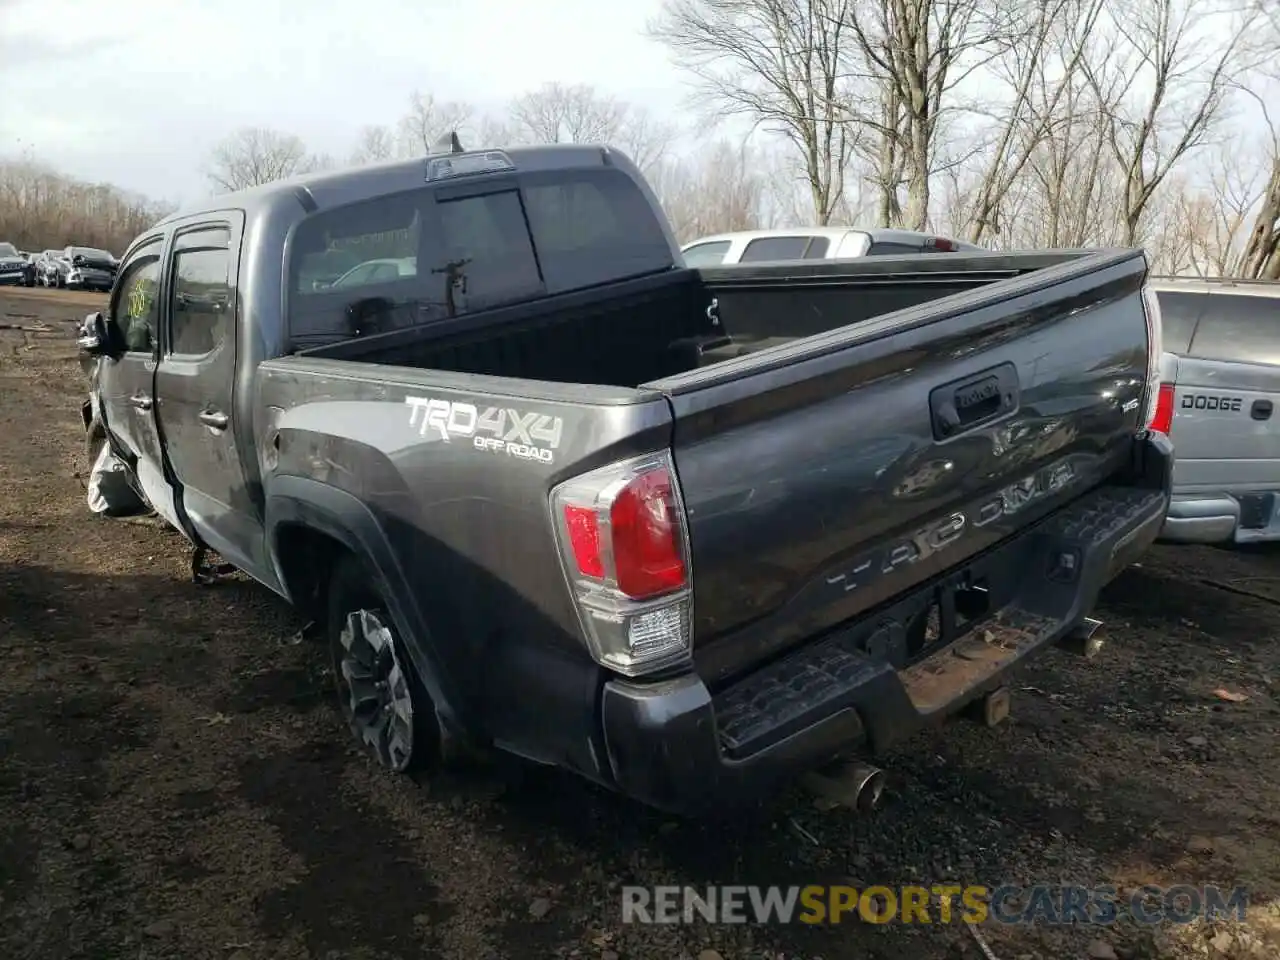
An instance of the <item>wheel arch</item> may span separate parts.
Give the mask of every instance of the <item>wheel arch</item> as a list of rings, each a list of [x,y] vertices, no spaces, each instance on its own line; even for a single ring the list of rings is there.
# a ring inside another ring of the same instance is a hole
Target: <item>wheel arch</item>
[[[326,587],[329,573],[340,556],[350,555],[358,558],[380,583],[392,620],[425,687],[435,704],[443,727],[458,734],[472,729],[461,693],[450,678],[434,637],[414,597],[401,566],[378,521],[366,505],[352,494],[318,481],[299,477],[274,478],[266,502],[266,525],[271,562],[288,601],[313,615]]]

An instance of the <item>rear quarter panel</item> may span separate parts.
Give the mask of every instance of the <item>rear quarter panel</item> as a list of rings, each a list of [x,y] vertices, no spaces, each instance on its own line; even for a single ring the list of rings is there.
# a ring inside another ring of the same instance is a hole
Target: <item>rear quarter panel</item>
[[[615,388],[538,383],[309,358],[284,358],[260,366],[257,411],[269,540],[277,538],[279,519],[297,514],[282,498],[296,496],[297,477],[346,494],[370,513],[389,549],[411,639],[465,705],[489,726],[485,732],[524,755],[583,768],[583,758],[539,756],[536,730],[591,729],[590,717],[555,718],[555,711],[590,709],[599,679],[579,639],[577,618],[563,575],[549,511],[548,493],[561,479],[616,459],[668,446],[671,428],[669,406],[659,394]],[[476,438],[498,435],[462,429],[485,416],[508,434],[541,422],[544,439],[554,423],[559,437],[534,443],[551,454],[544,460],[516,455],[492,443],[477,445]]]

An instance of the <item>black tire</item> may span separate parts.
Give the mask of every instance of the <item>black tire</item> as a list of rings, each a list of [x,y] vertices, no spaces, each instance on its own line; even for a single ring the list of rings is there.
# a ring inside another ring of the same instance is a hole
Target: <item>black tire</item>
[[[440,767],[441,735],[435,707],[405,649],[404,643],[392,621],[381,584],[354,556],[344,556],[335,565],[329,581],[326,634],[338,711],[362,748],[390,773],[425,773]],[[353,695],[352,677],[363,682]],[[384,628],[391,641],[387,643],[379,628]]]

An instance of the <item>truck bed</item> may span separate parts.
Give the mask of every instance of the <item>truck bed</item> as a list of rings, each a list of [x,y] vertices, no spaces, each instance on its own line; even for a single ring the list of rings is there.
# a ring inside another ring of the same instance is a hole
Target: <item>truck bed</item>
[[[346,340],[299,352],[306,356],[542,381],[634,387],[820,334],[1081,257],[1080,250],[1029,254],[933,255],[926,257],[885,257],[870,261],[833,261],[675,270],[595,290],[582,291],[529,304],[485,311],[443,322]]]
[[[680,270],[541,304],[341,342],[266,367],[313,372],[328,397],[343,366],[348,377],[386,379],[415,385],[415,394],[512,411],[533,401],[576,438],[573,449],[544,450],[545,477],[488,462],[494,473],[460,465],[476,514],[465,520],[455,500],[448,507],[461,531],[482,529],[486,513],[528,482],[525,537],[547,536],[545,497],[552,484],[611,453],[620,456],[627,430],[671,449],[690,525],[697,667],[713,687],[964,562],[1102,483],[1127,462],[1147,388],[1147,328],[1141,290],[1146,268],[1141,251],[958,255]],[[890,644],[895,663],[909,663],[926,648],[923,620]],[[603,404],[631,404],[637,427],[627,428]],[[998,604],[1000,589],[993,582],[983,604]]]

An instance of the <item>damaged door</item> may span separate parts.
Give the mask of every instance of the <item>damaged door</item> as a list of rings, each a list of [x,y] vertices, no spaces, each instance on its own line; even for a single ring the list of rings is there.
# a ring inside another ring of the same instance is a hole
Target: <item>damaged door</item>
[[[164,460],[155,417],[155,378],[158,354],[157,319],[159,314],[162,235],[143,240],[126,258],[106,313],[119,332],[126,350],[118,356],[102,359],[99,375],[99,396],[106,427],[133,470],[147,501],[170,525],[186,535],[175,505],[173,490],[165,475]]]
[[[227,560],[257,577],[270,573],[261,568],[262,525],[260,512],[252,501],[237,441],[252,425],[238,423],[233,404],[236,360],[236,275],[241,226],[240,214],[229,214],[180,228],[175,233],[166,274],[167,288],[162,327],[163,346],[157,377],[158,421],[173,472],[177,478],[184,511],[201,539]]]

